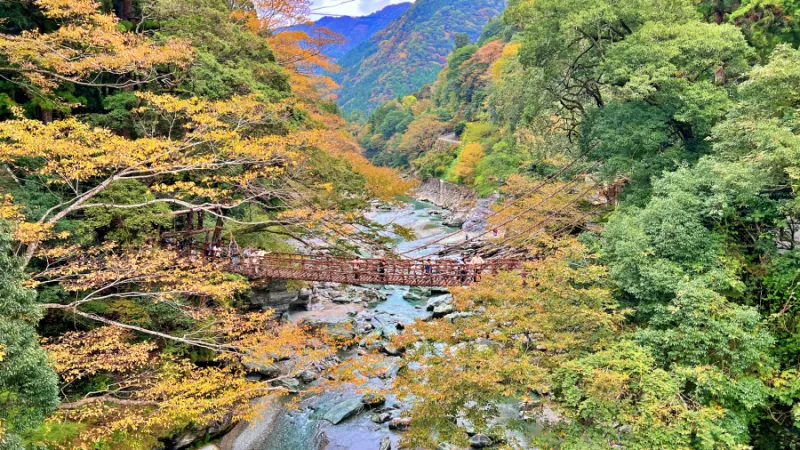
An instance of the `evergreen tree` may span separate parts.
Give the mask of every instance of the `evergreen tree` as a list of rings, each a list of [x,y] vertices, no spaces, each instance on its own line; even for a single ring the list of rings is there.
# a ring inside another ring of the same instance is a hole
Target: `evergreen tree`
[[[42,314],[36,302],[36,293],[22,286],[23,274],[18,260],[10,255],[11,242],[9,232],[0,229],[0,349],[4,355],[0,361],[0,449],[6,450],[23,448],[18,434],[37,425],[54,409],[58,402],[57,378],[48,361],[46,354],[39,345],[35,327]]]

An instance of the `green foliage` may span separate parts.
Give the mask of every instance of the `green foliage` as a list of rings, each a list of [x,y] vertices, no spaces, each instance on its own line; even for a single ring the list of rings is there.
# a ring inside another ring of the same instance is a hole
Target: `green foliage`
[[[349,114],[355,111],[370,112],[390,99],[411,94],[427,83],[432,82],[445,64],[447,55],[454,49],[454,36],[464,32],[470,41],[476,40],[487,21],[501,13],[504,4],[503,0],[418,0],[398,19],[339,59],[338,63],[343,69],[333,77],[342,87],[339,103],[345,113]]]
[[[274,100],[285,97],[290,90],[287,74],[275,62],[275,57],[264,39],[247,31],[228,20],[229,10],[226,2],[219,0],[157,0],[153,12],[161,23],[159,32],[162,37],[181,37],[191,39],[197,53],[194,63],[181,88],[193,94],[211,99],[221,99],[251,93],[259,93],[268,99]]]
[[[412,167],[416,169],[418,176],[423,179],[432,177],[441,178],[445,177],[448,170],[455,160],[456,156],[456,152],[452,151],[444,152],[427,152],[422,156],[411,163]]]
[[[464,143],[481,143],[486,154],[459,179],[455,155],[436,146],[409,160],[420,176],[437,176],[468,181],[482,196],[492,193],[513,173],[543,179],[574,158],[597,167],[592,175],[602,189],[613,184],[624,190],[614,211],[598,219],[605,228],[590,240],[600,252],[616,300],[631,309],[626,329],[573,359],[564,358],[557,367],[541,368],[547,351],[539,347],[537,365],[523,376],[542,370],[551,390],[537,386],[538,397],[566,420],[547,425],[537,441],[544,448],[632,448],[771,449],[798,448],[800,332],[796,290],[800,279],[800,199],[800,114],[800,52],[782,42],[797,43],[797,1],[601,0],[587,3],[575,0],[512,0],[502,20],[489,21],[477,45],[454,50],[432,88],[426,112],[415,111],[414,123],[430,113],[446,118]],[[462,413],[449,403],[428,409],[419,426],[431,425],[448,437],[455,431],[437,422],[439,415]],[[483,400],[489,380],[481,379],[461,388]],[[472,366],[446,362],[463,377],[474,375]],[[383,152],[395,151],[399,135],[378,143]],[[514,294],[497,285],[509,305],[515,300]],[[510,392],[525,382],[520,379],[505,385]],[[481,354],[482,361],[496,354],[493,349]],[[440,382],[436,374],[422,383]],[[542,331],[540,340],[553,336]]]
[[[102,193],[96,197],[97,203],[123,205],[135,205],[153,202],[149,205],[141,208],[129,209],[117,208],[113,209],[93,208],[87,210],[85,219],[81,221],[81,226],[85,227],[88,233],[80,233],[87,237],[93,234],[96,242],[110,240],[125,244],[141,245],[147,240],[158,239],[158,229],[169,229],[173,224],[169,206],[165,203],[159,203],[155,201],[155,197],[147,187],[138,182],[130,180],[126,180],[114,184]]]
[[[22,287],[24,276],[18,260],[10,256],[11,244],[9,233],[4,228],[0,230],[0,346],[4,355],[0,362],[0,421],[9,433],[0,439],[0,448],[9,449],[21,448],[19,438],[20,434],[39,425],[55,407],[58,402],[57,377],[39,343],[35,328],[42,314],[37,305],[35,292]]]
[[[454,50],[458,50],[469,45],[470,43],[470,36],[466,33],[456,33],[454,40]]]

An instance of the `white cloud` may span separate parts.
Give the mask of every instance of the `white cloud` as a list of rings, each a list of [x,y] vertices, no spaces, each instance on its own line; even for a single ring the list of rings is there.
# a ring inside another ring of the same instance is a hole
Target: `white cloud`
[[[357,16],[370,14],[383,8],[391,4],[401,3],[405,1],[414,1],[412,0],[313,0],[315,11],[315,19],[327,14],[334,15],[348,15]]]

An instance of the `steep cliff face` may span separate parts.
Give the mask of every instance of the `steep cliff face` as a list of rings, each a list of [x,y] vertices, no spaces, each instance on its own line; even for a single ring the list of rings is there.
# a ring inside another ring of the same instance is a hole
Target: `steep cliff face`
[[[429,202],[453,212],[465,212],[470,210],[474,207],[478,197],[474,191],[464,186],[452,183],[436,178],[429,178],[415,191],[418,199]]]

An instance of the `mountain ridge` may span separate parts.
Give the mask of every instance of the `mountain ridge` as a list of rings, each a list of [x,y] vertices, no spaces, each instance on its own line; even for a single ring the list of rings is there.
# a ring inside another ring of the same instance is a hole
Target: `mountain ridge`
[[[506,5],[504,0],[418,0],[409,9],[385,28],[355,47],[338,60],[341,71],[333,77],[341,86],[339,104],[348,115],[354,112],[368,113],[392,98],[415,92],[424,85],[434,81],[447,62],[447,56],[453,49],[454,38],[457,34],[466,33],[472,42],[478,38],[484,25],[492,18],[500,15]]]
[[[351,50],[383,29],[390,23],[398,18],[412,6],[411,1],[390,5],[374,13],[364,16],[325,16],[315,21],[313,26],[303,25],[293,27],[292,30],[298,30],[310,32],[315,28],[324,28],[344,37],[345,41],[340,44],[327,47],[322,51],[325,55],[334,59],[339,59]]]

